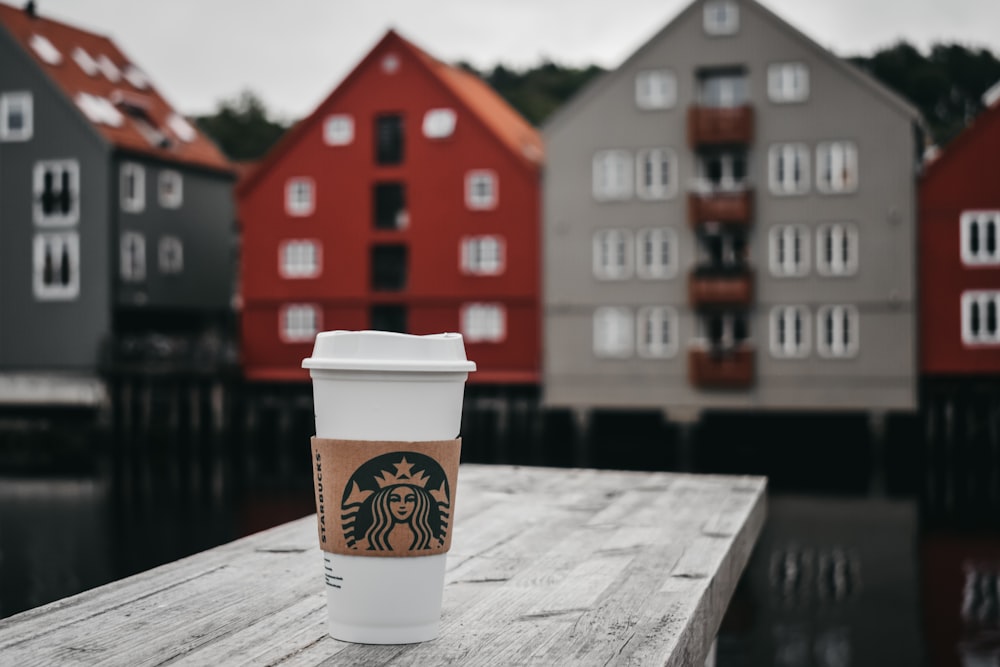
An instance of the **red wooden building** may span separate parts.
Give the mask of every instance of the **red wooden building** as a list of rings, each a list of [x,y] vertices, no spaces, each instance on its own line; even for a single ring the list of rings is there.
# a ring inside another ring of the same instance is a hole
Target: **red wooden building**
[[[920,188],[920,233],[919,237],[921,366],[924,373],[931,376],[1000,375],[1000,172],[994,164],[1000,149],[1000,100],[994,99],[987,109],[926,168]]]
[[[250,380],[306,380],[300,361],[309,354],[316,331],[338,329],[376,329],[423,334],[457,330],[465,335],[467,354],[480,368],[469,381],[490,384],[532,384],[538,381],[540,358],[539,273],[539,193],[543,148],[539,134],[475,75],[437,60],[391,30],[313,113],[293,128],[236,190],[242,231],[242,336],[245,373]]]

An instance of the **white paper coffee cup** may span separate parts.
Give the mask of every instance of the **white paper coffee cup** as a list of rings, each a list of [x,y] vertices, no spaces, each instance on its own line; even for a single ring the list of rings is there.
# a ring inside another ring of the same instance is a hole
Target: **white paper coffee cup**
[[[309,370],[313,383],[317,438],[377,442],[416,442],[450,440],[459,436],[465,381],[476,365],[466,359],[462,335],[453,333],[422,336],[372,331],[330,331],[317,335],[313,355],[301,364]],[[324,552],[324,577],[327,593],[330,636],[343,641],[376,644],[412,643],[430,640],[438,635],[445,569],[446,554],[387,558]]]

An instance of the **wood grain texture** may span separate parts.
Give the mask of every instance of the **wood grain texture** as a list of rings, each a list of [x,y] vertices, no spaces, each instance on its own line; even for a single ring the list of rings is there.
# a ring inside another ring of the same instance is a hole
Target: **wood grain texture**
[[[437,641],[405,646],[367,646],[342,643],[327,636],[321,553],[317,544],[314,515],[114,583],[0,621],[0,663],[15,665],[319,665],[512,665],[694,665],[703,663],[765,519],[765,482],[762,478],[464,465],[459,474],[455,536],[448,560],[441,633]]]

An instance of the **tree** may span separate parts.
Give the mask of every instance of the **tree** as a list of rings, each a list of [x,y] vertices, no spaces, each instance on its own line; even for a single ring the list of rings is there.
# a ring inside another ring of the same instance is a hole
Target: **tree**
[[[249,90],[244,90],[235,97],[220,102],[215,114],[196,118],[197,124],[207,135],[213,139],[229,159],[236,161],[256,160],[264,156],[289,127],[270,119],[264,104],[256,94]]]

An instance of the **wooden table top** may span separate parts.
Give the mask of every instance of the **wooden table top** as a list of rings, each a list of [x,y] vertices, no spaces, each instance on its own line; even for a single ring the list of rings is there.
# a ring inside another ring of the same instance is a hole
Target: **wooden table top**
[[[454,542],[448,560],[440,637],[428,643],[398,646],[371,646],[342,643],[326,635],[326,602],[315,516],[308,517],[0,621],[0,663],[7,665],[103,664],[142,665],[180,664],[353,665],[605,665],[702,665],[765,519],[766,480],[759,478],[500,466],[463,465],[459,474]]]

